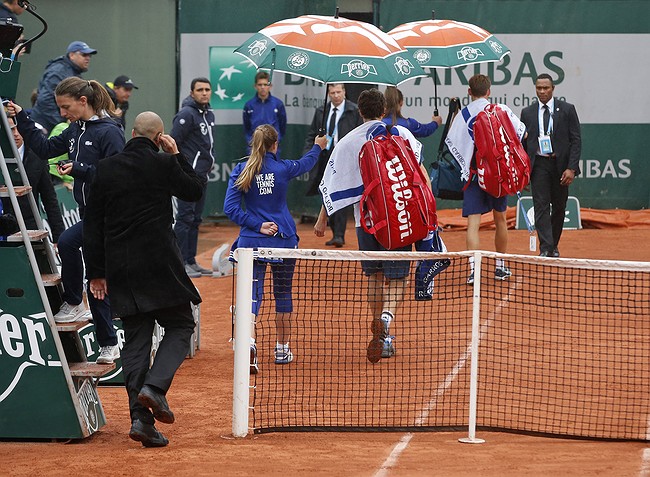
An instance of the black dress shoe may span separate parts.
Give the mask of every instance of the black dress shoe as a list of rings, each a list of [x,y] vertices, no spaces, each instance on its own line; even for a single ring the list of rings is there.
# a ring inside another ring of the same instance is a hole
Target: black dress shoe
[[[332,239],[326,242],[325,245],[328,246],[334,246],[336,242],[336,240],[337,239],[333,238]]]
[[[144,385],[140,391],[138,396],[138,400],[142,405],[151,409],[155,419],[161,422],[169,424],[173,423],[175,419],[173,413],[169,408],[165,395],[158,392],[148,385]]]
[[[552,256],[555,257],[560,257],[560,254],[558,248],[555,248],[552,253]]]
[[[341,248],[344,244],[345,243],[343,239],[339,238],[336,238],[332,240],[334,246],[338,248]]]
[[[542,257],[547,257],[551,256],[551,252],[547,251],[544,251],[540,252],[539,256]]]
[[[132,422],[132,426],[129,433],[130,438],[135,441],[141,442],[144,447],[163,447],[168,445],[169,441],[162,433],[157,430],[153,424],[147,424],[137,419]]]

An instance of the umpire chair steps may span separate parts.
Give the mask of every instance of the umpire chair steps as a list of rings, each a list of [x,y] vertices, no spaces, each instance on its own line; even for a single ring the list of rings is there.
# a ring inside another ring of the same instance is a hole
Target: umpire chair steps
[[[0,242],[0,262],[2,266],[0,277],[0,439],[78,439],[90,436],[107,422],[96,388],[97,378],[111,371],[115,364],[99,365],[88,361],[78,331],[89,322],[56,324],[52,313],[62,305],[62,284],[49,232],[45,229],[15,144],[4,108],[0,108],[0,197],[9,198],[20,230]],[[27,196],[38,230],[27,230],[18,200],[19,196]]]

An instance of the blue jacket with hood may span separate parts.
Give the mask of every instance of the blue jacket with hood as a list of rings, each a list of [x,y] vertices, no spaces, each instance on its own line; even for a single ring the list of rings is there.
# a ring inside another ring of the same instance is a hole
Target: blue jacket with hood
[[[215,117],[211,107],[200,105],[190,95],[182,103],[182,107],[173,119],[173,124],[170,134],[176,142],[180,151],[188,160],[197,174],[206,183],[214,162],[214,156],[213,152]]]
[[[57,86],[61,81],[69,77],[75,76],[80,77],[83,70],[80,68],[66,56],[61,56],[49,61],[38,86],[38,94],[36,103],[30,115],[33,121],[38,123],[50,132],[55,125],[63,121],[60,115],[58,106],[57,106],[54,93]]]
[[[85,121],[79,120],[73,123],[58,136],[47,139],[23,110],[16,116],[19,131],[28,146],[39,156],[45,160],[66,153],[74,163],[73,168],[70,175],[75,178],[73,191],[75,199],[79,206],[81,217],[83,216],[89,191],[96,169],[99,160],[122,152],[125,144],[125,138],[122,129],[113,119],[105,117]]]

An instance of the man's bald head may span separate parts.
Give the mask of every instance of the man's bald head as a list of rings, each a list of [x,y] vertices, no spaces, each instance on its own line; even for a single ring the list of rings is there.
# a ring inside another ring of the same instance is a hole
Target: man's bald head
[[[157,143],[158,136],[164,132],[164,125],[162,120],[155,112],[147,111],[139,114],[135,119],[132,137],[141,136],[146,137]]]

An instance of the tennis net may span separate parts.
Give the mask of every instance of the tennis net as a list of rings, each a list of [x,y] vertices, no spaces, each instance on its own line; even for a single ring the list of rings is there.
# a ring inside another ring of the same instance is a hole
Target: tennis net
[[[450,259],[451,265],[435,278],[432,300],[416,301],[415,270],[419,260],[431,259],[431,254],[386,252],[263,249],[254,255],[268,261],[296,259],[292,290],[293,308],[290,347],[295,359],[290,364],[275,364],[276,314],[270,270],[264,285],[264,298],[257,318],[251,312],[253,250],[239,250],[237,294],[233,433],[283,431],[468,430],[472,439],[476,429],[497,430],[595,438],[649,440],[650,404],[650,263],[541,258],[480,252],[436,254]],[[374,364],[366,359],[372,321],[383,306],[368,299],[369,279],[361,272],[360,260],[398,260],[410,263],[409,279],[389,330],[395,354]],[[259,374],[249,376],[249,335],[255,329]],[[503,259],[513,274],[501,281],[494,271]],[[476,266],[474,284],[468,284],[471,256]]]

